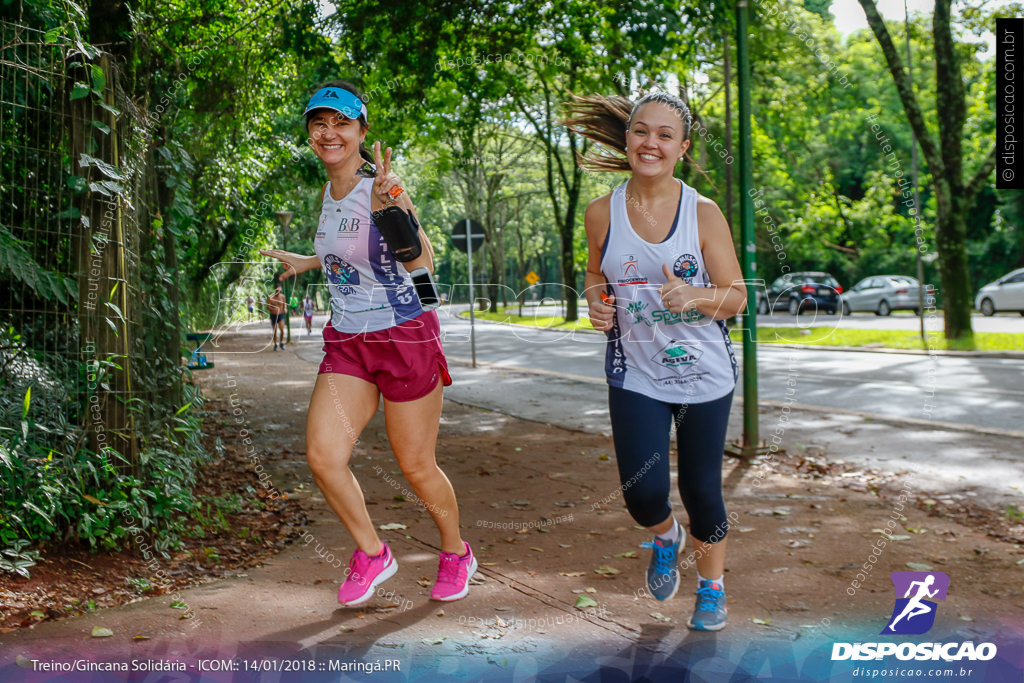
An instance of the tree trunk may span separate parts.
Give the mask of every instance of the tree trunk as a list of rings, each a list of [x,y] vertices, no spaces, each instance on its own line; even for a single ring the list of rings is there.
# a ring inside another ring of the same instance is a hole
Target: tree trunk
[[[957,339],[970,338],[972,334],[970,313],[973,307],[971,293],[966,246],[966,224],[964,216],[965,210],[955,205],[960,202],[954,199],[952,211],[939,211],[936,229],[936,240],[938,249],[940,281],[942,289],[945,335],[947,339]]]
[[[157,209],[166,217],[162,226],[162,252],[164,269],[169,273],[178,273],[177,240],[167,223],[171,216],[171,209],[174,199],[175,189],[168,186],[166,175],[158,171],[154,163],[151,169],[155,177],[157,204]],[[180,322],[180,295],[177,278],[172,278],[172,282],[168,286],[168,295],[171,305],[171,319],[164,321],[167,327],[165,338],[165,354],[168,360],[176,366],[181,364],[181,351],[182,333]],[[168,390],[171,399],[176,403],[180,402],[181,392],[181,374],[176,372],[171,375],[173,384]],[[163,140],[167,140],[167,132],[165,128]]]
[[[975,197],[986,182],[995,165],[995,146],[968,182],[964,182],[962,140],[966,108],[966,98],[963,78],[951,27],[950,0],[937,0],[933,17],[933,31],[936,72],[936,107],[941,114],[938,118],[939,141],[935,140],[927,126],[908,74],[873,0],[859,0],[871,28],[885,57],[906,115],[928,164],[936,203],[936,244],[939,257],[939,269],[944,305],[945,338],[950,339],[970,339],[972,335],[971,313],[972,303],[966,248],[966,213],[972,209]]]
[[[119,193],[96,184],[81,200],[80,209],[82,217],[76,251],[76,268],[79,275],[79,320],[83,359],[87,362],[86,421],[88,449],[100,455],[103,467],[117,467],[105,454],[108,449],[115,451],[130,463],[135,463],[138,455],[134,417],[128,408],[132,397],[132,302],[128,294],[128,240],[125,232],[128,227]],[[76,173],[81,173],[90,184],[112,180],[94,164],[81,165],[85,154],[115,169],[119,168],[121,140],[118,120],[109,111],[93,106],[91,96],[72,101],[70,126],[73,163]],[[108,105],[114,106],[115,80],[119,77],[109,55],[103,55],[98,63],[107,77],[103,98]],[[110,128],[105,135],[91,124],[94,119]]]
[[[500,275],[503,270],[503,267],[500,250],[496,242],[492,241],[489,247],[490,264],[491,268],[489,291],[489,312],[494,313],[499,313],[499,300],[501,296],[501,281]],[[492,231],[493,236],[497,231]]]

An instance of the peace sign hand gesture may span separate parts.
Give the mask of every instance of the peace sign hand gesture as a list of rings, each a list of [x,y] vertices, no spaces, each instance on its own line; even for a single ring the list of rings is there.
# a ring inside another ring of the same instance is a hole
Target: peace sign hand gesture
[[[385,206],[393,206],[404,190],[401,185],[401,180],[391,169],[392,147],[387,147],[382,158],[381,151],[381,142],[377,141],[374,145],[374,157],[377,173],[373,187],[374,192]]]

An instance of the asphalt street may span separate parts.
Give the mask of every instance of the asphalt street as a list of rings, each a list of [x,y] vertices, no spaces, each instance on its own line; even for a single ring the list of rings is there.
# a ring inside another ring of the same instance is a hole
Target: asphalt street
[[[787,381],[796,380],[795,402],[808,405],[881,414],[889,417],[918,419],[1000,429],[1021,430],[1020,416],[1024,414],[1024,361],[1014,359],[822,350],[817,348],[792,349],[763,344],[758,346],[759,398],[763,401],[793,400],[793,391],[786,393]],[[562,332],[477,322],[477,360],[511,369],[531,370],[604,383],[604,337],[590,332]],[[445,350],[449,356],[470,359],[469,321],[442,313]],[[738,360],[742,361],[742,348],[735,344]]]
[[[779,426],[779,410],[788,403],[794,411],[785,433],[784,447],[795,452],[826,452],[830,459],[856,463],[859,467],[912,472],[916,485],[937,491],[972,490],[993,502],[1018,501],[1023,485],[1020,443],[1024,428],[1019,422],[1024,394],[1021,389],[1024,361],[987,358],[781,348],[761,344],[758,348],[762,439]],[[469,322],[441,312],[444,345],[455,383],[444,392],[448,399],[525,419],[591,433],[610,433],[603,365],[604,336],[592,332],[575,334],[490,323],[477,323],[477,371],[470,368]],[[317,316],[314,334],[296,333],[288,349],[310,365],[311,372],[322,358],[322,316]],[[269,327],[264,324],[246,326],[242,333],[253,338],[252,353],[271,357],[277,352],[269,351]],[[731,438],[741,434],[741,401],[736,400],[730,420]],[[978,428],[993,430],[995,434],[978,433]],[[794,388],[786,395],[787,382]]]

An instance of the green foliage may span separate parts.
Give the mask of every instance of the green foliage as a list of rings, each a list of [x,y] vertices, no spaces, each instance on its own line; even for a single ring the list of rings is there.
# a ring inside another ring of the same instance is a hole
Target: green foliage
[[[133,536],[124,513],[134,519],[159,553],[174,549],[185,530],[188,517],[195,505],[191,495],[198,466],[208,460],[200,442],[201,394],[188,384],[186,393],[194,409],[183,410],[165,430],[144,447],[136,472],[111,448],[95,454],[80,446],[83,430],[66,424],[66,397],[49,391],[41,401],[26,390],[23,400],[8,400],[6,392],[0,406],[0,543],[8,560],[0,560],[0,568],[25,575],[37,552],[24,549],[48,541],[80,541],[95,550],[115,550],[125,547]]]
[[[216,533],[237,501],[190,498],[196,466],[206,458],[200,442],[201,397],[180,381],[181,328],[216,327],[242,319],[246,294],[263,299],[280,269],[257,253],[271,246],[311,254],[324,171],[306,145],[300,110],[316,84],[346,76],[369,92],[370,134],[396,148],[395,167],[416,201],[422,223],[435,248],[439,283],[466,282],[465,258],[447,241],[452,221],[469,214],[486,223],[490,238],[476,267],[490,279],[521,290],[520,270],[536,270],[543,283],[561,283],[563,260],[574,267],[578,289],[586,248],[581,219],[588,200],[606,193],[625,176],[578,174],[571,156],[584,147],[556,123],[569,93],[628,93],[636,83],[683,92],[705,131],[694,137],[691,152],[707,175],[684,167],[683,179],[727,209],[724,188],[731,169],[719,154],[732,111],[725,110],[725,50],[734,50],[731,2],[628,2],[425,2],[404,5],[398,22],[389,3],[340,0],[332,18],[322,17],[316,0],[263,7],[241,0],[141,1],[132,5],[132,35],[120,77],[99,67],[89,12],[75,4],[27,0],[3,5],[4,15],[40,27],[41,43],[64,49],[70,81],[58,96],[95,106],[85,154],[72,160],[60,132],[53,138],[23,112],[56,107],[57,90],[33,97],[17,78],[3,99],[22,108],[4,109],[2,186],[40,189],[0,224],[0,284],[14,293],[0,337],[0,569],[24,573],[41,542],[79,541],[97,549],[122,547],[132,537],[121,512],[128,509],[161,551],[171,549],[181,535]],[[752,69],[754,184],[763,191],[756,232],[760,276],[770,281],[785,267],[831,271],[847,287],[868,274],[913,272],[915,236],[903,189],[868,117],[884,132],[904,178],[910,174],[912,135],[876,40],[867,30],[842,38],[832,23],[829,0],[783,0],[753,7]],[[89,373],[101,384],[123,359],[107,358],[95,369],[78,364],[75,267],[54,250],[33,251],[23,227],[31,216],[47,216],[46,234],[66,234],[65,223],[88,220],[75,205],[87,196],[131,202],[140,207],[139,296],[132,311],[106,306],[103,315],[137,321],[133,339],[145,360],[134,365],[135,385],[169,389],[131,401],[142,446],[138,462],[125,463],[115,451],[87,451]],[[987,189],[980,194],[966,224],[971,273],[975,287],[1024,263],[1024,192]],[[957,39],[967,97],[963,166],[974,169],[992,146],[994,59],[982,53],[979,37],[997,11],[973,2],[962,10],[962,32]],[[916,94],[931,130],[938,128],[931,18],[918,13],[910,23]],[[936,210],[928,164],[920,160],[924,239],[933,253]],[[125,145],[119,166],[100,158],[93,148],[117,129]],[[324,282],[314,270],[293,282],[298,297]],[[43,305],[63,317],[57,326],[27,315]],[[127,96],[118,109],[105,100],[115,79]],[[776,226],[785,246],[784,258],[778,258],[767,226]],[[61,148],[57,163],[39,163],[38,149]],[[296,214],[287,232],[274,219],[278,209]],[[56,178],[33,179],[31,168],[55,168]],[[539,296],[559,296],[558,287],[545,284]],[[903,28],[889,26],[902,51]],[[18,145],[17,129],[38,144]],[[924,279],[935,282],[933,263]]]
[[[0,571],[5,571],[11,573],[15,573],[27,578],[29,577],[29,568],[34,566],[39,556],[39,551],[25,549],[29,545],[29,541],[22,539],[11,542],[9,547],[3,549],[0,553]]]
[[[11,278],[26,285],[41,298],[48,301],[57,301],[62,304],[67,304],[70,299],[77,298],[77,285],[72,279],[61,273],[47,270],[34,260],[21,241],[0,224],[0,271],[6,271]]]

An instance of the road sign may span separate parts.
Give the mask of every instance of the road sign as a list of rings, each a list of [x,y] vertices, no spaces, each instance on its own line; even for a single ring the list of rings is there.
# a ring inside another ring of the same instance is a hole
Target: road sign
[[[485,238],[484,230],[481,224],[474,220],[466,219],[461,219],[454,224],[452,232],[452,241],[454,246],[465,253],[468,253],[467,244],[467,223],[469,227],[472,240],[472,251],[478,251],[481,247]]]
[[[525,277],[525,279],[531,286],[536,284],[540,278],[535,272],[531,270]]]

